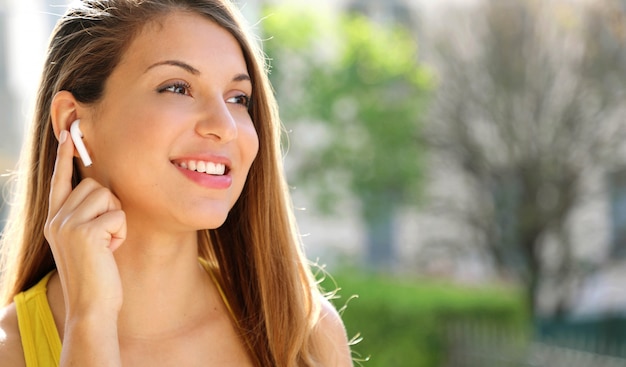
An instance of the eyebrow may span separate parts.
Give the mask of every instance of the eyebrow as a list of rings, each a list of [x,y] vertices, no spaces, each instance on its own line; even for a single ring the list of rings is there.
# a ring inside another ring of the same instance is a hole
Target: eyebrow
[[[194,67],[182,61],[176,60],[165,60],[153,64],[146,68],[145,72],[147,72],[153,68],[159,66],[167,65],[174,66],[181,68],[190,73],[194,75],[199,75],[200,71]],[[248,81],[251,82],[251,79],[249,75],[245,73],[239,73],[234,76],[232,80],[234,82]]]
[[[251,79],[249,75],[244,73],[242,73],[235,75],[235,77],[231,80],[234,82],[247,81],[251,82]]]
[[[196,75],[200,74],[200,71],[192,66],[182,61],[176,60],[164,60],[166,61],[161,61],[153,64],[146,68],[145,72],[147,72],[155,67],[165,65],[169,65],[179,67],[190,73],[194,75]]]

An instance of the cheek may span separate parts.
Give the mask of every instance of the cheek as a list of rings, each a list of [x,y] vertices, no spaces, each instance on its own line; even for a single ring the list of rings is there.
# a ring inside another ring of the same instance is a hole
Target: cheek
[[[103,162],[103,165],[110,166],[110,168],[119,168],[119,165],[123,165],[132,164],[132,162],[141,159],[141,153],[146,152],[150,150],[151,138],[146,134],[135,133],[131,130],[117,131],[111,134],[103,135],[98,139],[97,149],[94,153],[96,158],[94,162]]]
[[[248,151],[249,157],[249,161],[250,159],[249,165],[253,164],[252,163],[256,158],[258,154],[259,150],[259,141],[255,134],[255,137],[251,142],[249,146],[249,153]]]
[[[144,172],[149,172],[156,169],[153,165],[158,161],[159,153],[157,149],[165,144],[163,138],[154,133],[161,130],[140,128],[140,124],[127,123],[123,128],[119,126],[105,131],[101,131],[93,146],[93,166],[94,178],[107,187],[113,188],[118,182],[130,181],[139,183],[144,181]]]
[[[255,128],[252,123],[244,128],[242,132],[243,152],[243,157],[247,162],[248,168],[252,163],[258,154],[259,148],[259,138]]]
[[[135,107],[120,108],[116,110],[116,113],[109,116],[107,121],[102,122],[107,125],[98,133],[99,144],[106,153],[106,151],[122,159],[137,159],[139,154],[153,150],[160,145],[167,136],[171,136],[171,132],[172,125],[169,121],[168,114],[162,109],[158,109],[152,106],[137,102]]]

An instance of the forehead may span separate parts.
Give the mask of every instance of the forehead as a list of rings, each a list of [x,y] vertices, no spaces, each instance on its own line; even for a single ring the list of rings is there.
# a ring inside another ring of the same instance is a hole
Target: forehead
[[[156,62],[168,59],[181,59],[193,65],[199,69],[214,69],[217,63],[222,66],[228,65],[240,72],[245,71],[246,64],[240,44],[231,33],[206,16],[194,13],[181,11],[175,11],[155,20],[147,22],[131,41],[121,58],[120,65],[126,67],[144,68]]]

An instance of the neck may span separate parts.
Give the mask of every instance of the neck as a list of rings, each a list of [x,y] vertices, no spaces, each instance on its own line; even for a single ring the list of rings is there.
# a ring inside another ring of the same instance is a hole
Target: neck
[[[196,232],[181,235],[165,236],[161,233],[139,239],[130,238],[115,252],[115,256],[123,286],[124,298],[118,321],[120,336],[145,338],[156,337],[177,332],[188,325],[193,325],[197,318],[204,314],[211,299],[208,292],[212,287],[206,271],[198,262],[197,237]]]

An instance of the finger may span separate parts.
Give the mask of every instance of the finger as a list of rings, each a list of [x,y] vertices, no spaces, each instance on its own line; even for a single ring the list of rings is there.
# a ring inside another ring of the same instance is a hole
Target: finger
[[[109,211],[121,209],[121,203],[117,197],[107,188],[102,186],[92,179],[85,179],[76,187],[58,213],[62,217],[71,215],[76,222],[80,223],[89,221]]]
[[[100,216],[93,221],[93,224],[100,228],[105,229],[100,238],[103,245],[113,251],[114,251],[122,245],[126,238],[127,229],[125,213],[121,210],[113,210],[105,213]]]
[[[51,180],[51,184],[49,200],[49,214],[57,213],[72,191],[73,159],[74,147],[73,143],[69,137],[69,132],[66,130],[61,130],[59,137],[59,143],[53,174]]]

